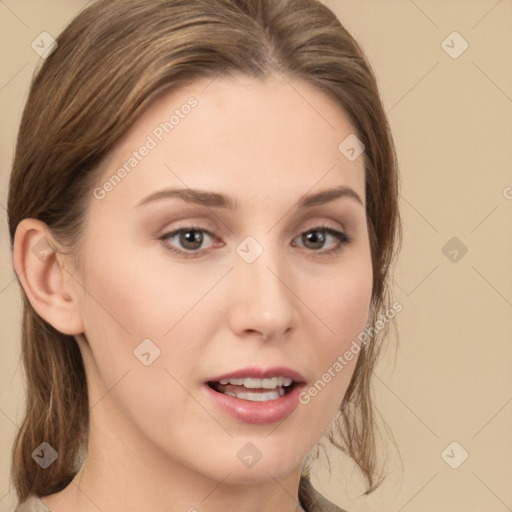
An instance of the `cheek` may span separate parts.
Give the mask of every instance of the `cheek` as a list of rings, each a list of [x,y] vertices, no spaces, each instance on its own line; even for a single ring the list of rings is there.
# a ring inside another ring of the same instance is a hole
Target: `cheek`
[[[347,345],[366,327],[371,300],[373,281],[372,265],[369,250],[355,253],[341,266],[339,272],[332,273],[329,280],[325,280],[321,285],[316,284],[315,303],[315,310],[328,329],[323,329],[330,334],[324,341],[322,353],[332,359],[333,353],[337,354],[342,350],[346,350]]]
[[[86,337],[90,347],[89,367],[92,377],[92,401],[108,406],[102,398],[107,390],[116,404],[133,423],[155,433],[168,426],[168,420],[182,413],[200,425],[201,411],[193,402],[181,384],[201,354],[201,327],[209,321],[204,316],[205,309],[201,309],[203,322],[198,322],[195,306],[211,285],[212,277],[194,280],[186,279],[182,272],[176,271],[165,275],[132,247],[130,251],[124,251],[122,242],[107,247],[106,240],[97,239],[87,247],[85,259],[84,286],[85,291],[82,309]],[[187,350],[179,350],[186,342]],[[149,352],[147,359],[142,355]]]
[[[86,265],[84,280],[84,287],[92,293],[86,295],[86,315],[90,321],[90,328],[101,322],[102,328],[123,338],[130,337],[134,343],[137,339],[152,338],[161,339],[170,337],[175,328],[187,314],[194,314],[194,308],[215,282],[215,277],[199,269],[194,274],[194,278],[180,266],[166,261],[164,251],[159,247],[145,248],[128,241],[123,244],[123,238],[117,235],[115,244],[99,238],[90,241],[85,257]],[[151,261],[148,257],[148,252],[158,254],[158,258]]]
[[[199,270],[195,272],[193,278],[178,265],[166,265],[159,255],[159,262],[149,260],[147,253],[132,244],[128,249],[118,235],[115,245],[108,242],[109,238],[97,236],[89,240],[85,256],[84,287],[86,291],[82,311],[86,337],[90,344],[93,360],[90,365],[97,367],[98,377],[107,390],[130,370],[125,386],[134,381],[135,388],[126,396],[134,402],[139,388],[137,382],[145,382],[145,389],[170,389],[177,402],[183,391],[166,371],[167,370],[182,383],[189,377],[190,368],[194,368],[201,355],[203,341],[208,338],[208,329],[218,315],[208,291],[218,279],[217,275]],[[148,367],[143,364],[144,357],[152,362]],[[179,350],[186,345],[187,350]],[[149,356],[141,356],[149,351]]]
[[[316,371],[313,382],[303,391],[300,401],[305,407],[314,407],[318,415],[328,419],[332,418],[342,401],[354,372],[361,347],[361,343],[358,337],[367,325],[372,289],[372,281],[373,277],[370,254],[359,253],[359,258],[355,259],[331,279],[320,286],[317,283],[311,306],[324,325],[317,328],[316,335],[312,334],[311,339],[315,340],[314,367]],[[326,333],[325,336],[318,336],[320,332]]]

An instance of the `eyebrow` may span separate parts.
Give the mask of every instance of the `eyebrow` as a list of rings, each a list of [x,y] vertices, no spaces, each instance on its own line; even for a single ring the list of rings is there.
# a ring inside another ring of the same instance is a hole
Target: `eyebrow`
[[[158,200],[176,198],[180,199],[186,202],[213,208],[222,208],[232,210],[237,210],[239,205],[237,201],[226,195],[219,193],[188,188],[184,189],[175,189],[164,189],[153,193],[141,200],[136,206],[139,207]],[[364,203],[358,194],[352,188],[344,186],[325,190],[302,196],[298,202],[297,207],[299,209],[309,208],[327,203],[339,198],[350,198],[354,200],[364,207]]]

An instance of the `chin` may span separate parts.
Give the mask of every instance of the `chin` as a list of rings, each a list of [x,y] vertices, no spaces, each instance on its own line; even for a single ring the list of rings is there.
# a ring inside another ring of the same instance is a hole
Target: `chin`
[[[283,464],[274,464],[268,463],[264,465],[261,459],[256,465],[251,468],[243,468],[235,467],[231,468],[231,472],[227,478],[222,482],[234,485],[258,485],[275,483],[275,481],[283,479],[298,468],[292,464],[283,466]]]
[[[230,474],[226,481],[233,484],[260,484],[271,483],[284,478],[291,473],[302,467],[303,460],[306,455],[306,449],[302,457],[302,451],[299,451],[296,444],[288,446],[284,443],[277,447],[272,446],[268,441],[264,447],[262,440],[255,440],[254,444],[249,441],[243,444],[241,449],[237,449],[237,455],[235,459],[230,458],[230,464],[226,464],[224,474]],[[260,445],[260,450],[255,447]]]

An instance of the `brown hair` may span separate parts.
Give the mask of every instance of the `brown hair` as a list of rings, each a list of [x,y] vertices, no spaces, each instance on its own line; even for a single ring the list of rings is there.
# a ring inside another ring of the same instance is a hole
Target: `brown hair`
[[[57,38],[58,48],[46,59],[34,77],[19,129],[8,199],[9,227],[12,247],[16,228],[23,218],[35,218],[45,222],[62,245],[78,252],[81,230],[99,163],[163,88],[181,86],[196,79],[236,73],[262,79],[274,71],[289,77],[304,80],[334,99],[348,115],[364,148],[368,227],[374,276],[370,320],[372,326],[389,300],[390,267],[401,240],[401,227],[398,209],[398,169],[394,145],[373,72],[360,47],[329,9],[316,0],[100,0],[81,12]],[[38,316],[23,293],[22,359],[27,383],[25,416],[13,448],[11,476],[20,502],[32,494],[43,497],[66,488],[78,470],[76,460],[87,441],[89,416],[86,377],[80,350],[73,337],[60,333]],[[361,349],[356,369],[328,439],[353,458],[368,481],[368,493],[380,484],[375,441],[376,435],[370,381],[383,336],[388,329],[384,329]],[[60,454],[54,463],[44,471],[33,461],[30,454],[44,440]]]

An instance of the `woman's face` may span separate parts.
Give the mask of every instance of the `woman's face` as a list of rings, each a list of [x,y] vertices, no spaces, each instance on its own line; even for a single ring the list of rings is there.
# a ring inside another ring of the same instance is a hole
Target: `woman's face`
[[[180,465],[183,469],[228,482],[261,482],[283,477],[297,468],[328,426],[342,400],[354,370],[357,354],[350,361],[343,357],[366,324],[372,289],[372,268],[365,210],[365,186],[363,157],[348,159],[338,147],[354,131],[346,115],[323,93],[300,81],[275,77],[262,81],[242,77],[209,79],[159,96],[102,163],[102,177],[91,194],[81,259],[80,286],[76,285],[85,338],[78,338],[86,366],[90,390],[92,446],[108,438],[107,450],[119,443],[136,448],[137,459],[157,456],[162,464]],[[346,192],[316,196],[320,192],[339,189]],[[317,392],[308,392],[317,381]]]

